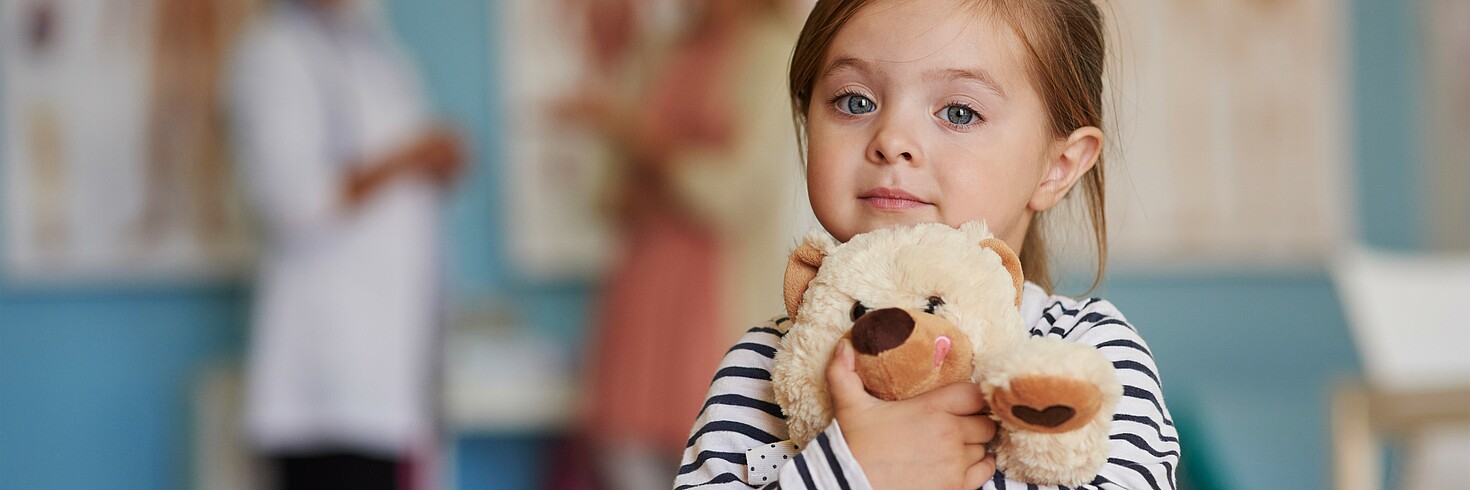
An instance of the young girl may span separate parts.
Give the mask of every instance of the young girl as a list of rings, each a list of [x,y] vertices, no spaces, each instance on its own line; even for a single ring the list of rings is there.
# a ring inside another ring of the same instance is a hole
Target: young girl
[[[811,204],[821,225],[838,240],[892,225],[937,221],[953,226],[979,218],[1020,254],[1028,280],[1021,310],[1033,336],[1050,336],[1094,346],[1113,362],[1124,390],[1111,431],[1112,454],[1088,488],[1173,488],[1180,447],[1150,352],[1136,331],[1109,302],[1097,299],[1082,301],[1051,295],[1041,217],[1080,183],[1089,208],[1100,264],[1105,258],[1101,155],[1103,32],[1100,13],[1091,0],[819,0],[807,21],[793,54],[789,83],[797,120],[807,139],[807,175]],[[853,370],[852,349],[838,346],[826,372],[836,418],[815,442],[784,461],[782,454],[769,454],[774,470],[747,460],[746,450],[787,439],[785,420],[773,400],[769,371],[787,319],[750,330],[726,356],[691,433],[675,483],[676,489],[713,487],[931,489],[1038,488],[1006,479],[983,448],[997,430],[994,422],[979,413],[984,403],[976,386],[955,384],[906,401],[886,402],[867,395]]]

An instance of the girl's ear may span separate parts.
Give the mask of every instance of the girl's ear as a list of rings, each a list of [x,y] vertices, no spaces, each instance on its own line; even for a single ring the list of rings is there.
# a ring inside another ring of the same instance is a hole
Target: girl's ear
[[[1104,140],[1103,132],[1095,126],[1086,126],[1073,131],[1066,139],[1056,142],[1045,174],[1033,194],[1028,206],[1031,211],[1040,212],[1055,206],[1087,171],[1091,170],[1098,160]]]
[[[835,246],[833,238],[818,230],[808,234],[790,256],[784,278],[783,291],[786,310],[789,318],[795,320],[797,311],[803,296],[810,283],[815,277],[825,258]]]

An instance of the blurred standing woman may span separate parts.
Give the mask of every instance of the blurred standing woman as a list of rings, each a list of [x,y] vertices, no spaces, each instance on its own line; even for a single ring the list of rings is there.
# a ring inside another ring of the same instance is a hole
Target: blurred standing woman
[[[258,268],[248,364],[246,420],[249,440],[272,461],[281,488],[405,489],[413,478],[406,470],[413,453],[431,448],[434,434],[432,382],[436,339],[440,200],[464,159],[456,136],[433,126],[415,69],[365,5],[349,0],[282,0],[248,32],[234,59],[230,100],[241,166],[251,204],[265,229],[266,239]]]
[[[592,121],[620,151],[620,180],[612,192],[623,243],[607,277],[595,327],[588,373],[590,392],[583,422],[592,443],[602,483],[613,489],[667,487],[722,352],[754,318],[779,310],[781,299],[770,288],[781,281],[792,233],[792,203],[806,201],[798,191],[800,170],[785,84],[786,61],[798,30],[782,0],[698,0],[679,3],[692,11],[687,24],[662,53],[609,53],[609,47],[639,44],[618,38],[634,32],[631,0],[586,0],[592,16],[589,51],[599,71],[612,70],[603,58],[621,56],[631,76],[608,75],[562,105],[560,113]]]

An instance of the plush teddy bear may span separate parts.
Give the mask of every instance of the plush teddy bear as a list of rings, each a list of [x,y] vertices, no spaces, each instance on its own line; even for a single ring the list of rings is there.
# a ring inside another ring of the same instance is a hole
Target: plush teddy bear
[[[804,446],[829,424],[833,416],[824,370],[840,338],[850,338],[855,351],[857,372],[869,392],[882,399],[902,400],[954,382],[977,382],[999,427],[991,446],[998,466],[1009,478],[1032,483],[1075,486],[1092,480],[1109,455],[1109,424],[1122,390],[1110,362],[1091,346],[1031,335],[1019,311],[1024,280],[1018,257],[1004,242],[992,236],[982,222],[969,222],[956,229],[938,223],[877,230],[856,236],[841,245],[820,230],[807,236],[790,257],[784,283],[785,306],[792,320],[775,357],[772,379],[776,400],[786,415],[790,437],[797,446]]]

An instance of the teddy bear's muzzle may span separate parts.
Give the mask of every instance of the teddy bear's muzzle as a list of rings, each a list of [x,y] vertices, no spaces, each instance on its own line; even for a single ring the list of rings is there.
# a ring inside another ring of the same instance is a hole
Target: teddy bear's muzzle
[[[886,308],[867,313],[858,319],[852,328],[851,336],[854,349],[860,354],[877,355],[904,344],[912,334],[916,325],[913,317],[900,308]]]
[[[968,381],[973,369],[973,352],[968,338],[948,321],[929,313],[895,308],[886,308],[866,313],[856,321],[848,334],[857,353],[856,370],[870,393],[884,400],[906,399],[953,382]]]

